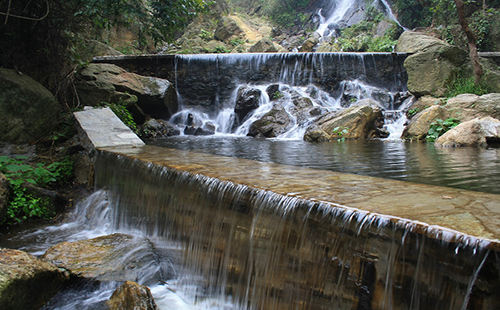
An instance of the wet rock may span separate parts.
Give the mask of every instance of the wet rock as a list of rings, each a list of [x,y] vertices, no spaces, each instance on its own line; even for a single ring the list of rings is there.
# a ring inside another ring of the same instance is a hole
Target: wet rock
[[[206,122],[208,123],[202,124],[204,125],[196,129],[194,135],[201,135],[205,136],[207,135],[211,135],[215,134],[216,127],[215,126],[215,125],[210,122]]]
[[[156,304],[150,291],[148,287],[140,285],[134,282],[130,281],[126,281],[125,283],[115,290],[115,291],[107,302],[107,304],[111,310],[156,310],[157,308]]]
[[[87,66],[76,74],[76,80],[75,85],[81,104],[87,106],[95,106],[105,102],[119,103],[120,102],[126,102],[129,109],[133,114],[135,119],[142,123],[147,116],[158,118],[168,118],[177,111],[177,102],[175,90],[173,86],[168,80],[157,78],[138,75],[127,71],[113,64],[95,63]]]
[[[375,123],[377,120],[382,118],[382,113],[379,108],[368,105],[362,106],[354,106],[339,112],[331,112],[321,117],[309,128],[304,136],[304,140],[309,141],[323,141],[317,138],[324,139],[328,136],[330,140],[334,140],[342,138],[351,139],[364,139],[372,135],[375,128]]]
[[[252,87],[246,86],[241,86],[238,91],[236,102],[234,110],[237,117],[235,120],[236,121],[234,125],[236,127],[242,124],[247,116],[253,111],[259,107],[260,100],[262,95],[261,90]]]
[[[274,52],[278,52],[279,48],[275,46],[274,42],[271,39],[267,38],[263,38],[249,48],[249,52],[254,53],[261,53]]]
[[[264,137],[269,138],[276,137],[284,133],[292,127],[290,117],[289,115],[281,104],[276,104],[271,111],[266,114],[260,119],[254,122],[250,127],[248,135],[256,137]]]
[[[0,223],[2,222],[4,218],[6,213],[9,200],[10,192],[10,188],[9,183],[5,176],[0,171]]]
[[[69,276],[54,265],[39,259],[34,256],[19,250],[5,249],[0,249],[0,307],[3,309],[15,310],[38,309],[51,299],[65,283],[69,280]]]
[[[142,136],[147,139],[154,139],[166,137],[171,136],[180,135],[180,130],[176,127],[168,122],[164,120],[158,119],[150,119],[141,126]]]
[[[439,106],[432,106],[416,114],[411,120],[408,125],[403,132],[402,137],[408,139],[412,139],[421,140],[426,137],[430,127],[430,125],[438,119],[446,119],[446,112],[443,107]]]
[[[186,126],[184,130],[184,134],[187,135],[194,135],[196,132],[197,128],[193,126]]]
[[[496,143],[500,142],[500,120],[490,117],[478,118],[462,123],[447,132],[436,140],[435,145],[438,146],[449,147],[472,146],[485,146],[491,143]]]
[[[58,267],[64,268],[79,276],[87,278],[91,278],[103,281],[140,281],[142,276],[149,274],[155,275],[156,270],[158,266],[152,245],[148,239],[129,235],[116,233],[111,235],[99,237],[92,239],[73,242],[63,242],[48,249],[41,257],[44,260],[52,263]],[[148,271],[144,270],[148,267]]]
[[[60,107],[54,96],[43,86],[31,78],[23,74],[13,70],[0,68],[0,140],[7,142],[18,144],[30,143],[38,140],[53,131],[59,124]]]

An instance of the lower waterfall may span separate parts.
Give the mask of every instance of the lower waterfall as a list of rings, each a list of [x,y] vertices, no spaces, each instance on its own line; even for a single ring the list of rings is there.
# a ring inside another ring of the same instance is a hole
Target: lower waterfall
[[[421,227],[409,221],[393,219],[333,204],[280,195],[264,190],[200,175],[196,175],[102,151],[96,163],[96,186],[107,189],[111,208],[109,225],[116,231],[136,231],[149,237],[157,248],[165,270],[159,286],[163,286],[197,309],[468,309],[468,305],[482,302],[482,294],[475,294],[476,280],[484,277],[485,267],[497,269],[498,261],[497,253],[486,250],[486,243],[477,239],[431,229],[423,232]]]

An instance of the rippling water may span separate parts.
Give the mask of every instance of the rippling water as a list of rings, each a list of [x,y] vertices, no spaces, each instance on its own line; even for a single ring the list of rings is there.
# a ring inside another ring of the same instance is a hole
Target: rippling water
[[[408,181],[433,185],[437,185],[500,194],[500,148],[496,147],[482,148],[436,148],[430,143],[425,143],[394,141],[355,141],[312,143],[295,140],[265,140],[246,137],[224,136],[201,137],[191,136],[180,136],[157,141],[156,145],[165,147],[255,160],[327,170]]]

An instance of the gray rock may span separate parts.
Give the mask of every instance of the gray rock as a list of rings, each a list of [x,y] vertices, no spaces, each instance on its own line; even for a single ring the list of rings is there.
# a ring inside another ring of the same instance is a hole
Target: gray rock
[[[39,259],[34,256],[19,250],[5,249],[0,249],[0,307],[3,309],[15,310],[38,309],[53,297],[65,283],[69,280],[69,276],[54,265]]]
[[[176,127],[168,122],[164,120],[158,119],[150,119],[141,126],[141,132],[143,133],[142,137],[149,139],[154,139],[171,136],[180,135],[180,130]]]
[[[292,127],[290,117],[289,115],[281,104],[276,104],[271,111],[266,114],[260,119],[254,122],[250,127],[248,135],[256,137],[264,137],[269,138],[276,137],[284,133]]]
[[[444,107],[447,112],[447,118],[456,118],[463,122],[476,118],[480,118],[488,116],[495,118],[500,119],[500,93],[491,93],[482,96],[478,96],[473,94],[463,94],[449,99],[447,103]]]
[[[0,68],[0,141],[8,142],[18,144],[30,143],[38,140],[56,129],[59,123],[60,106],[54,96],[42,85],[26,75],[17,72],[13,70]]]

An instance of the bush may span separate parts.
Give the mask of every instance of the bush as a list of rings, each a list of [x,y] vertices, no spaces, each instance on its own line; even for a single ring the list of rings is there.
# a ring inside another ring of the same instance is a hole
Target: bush
[[[458,119],[452,118],[451,118],[444,120],[438,119],[430,125],[430,127],[426,137],[427,142],[433,142],[439,137],[451,129],[455,127],[460,123]]]
[[[0,170],[6,177],[13,193],[8,205],[5,219],[0,224],[5,224],[10,225],[34,218],[49,219],[54,215],[49,208],[49,203],[46,199],[39,197],[28,191],[26,184],[31,184],[43,187],[49,187],[62,182],[67,182],[73,174],[73,163],[69,157],[64,158],[62,161],[53,163],[48,165],[41,163],[34,165],[27,164],[27,157],[23,156],[10,157],[4,156],[0,156]]]

